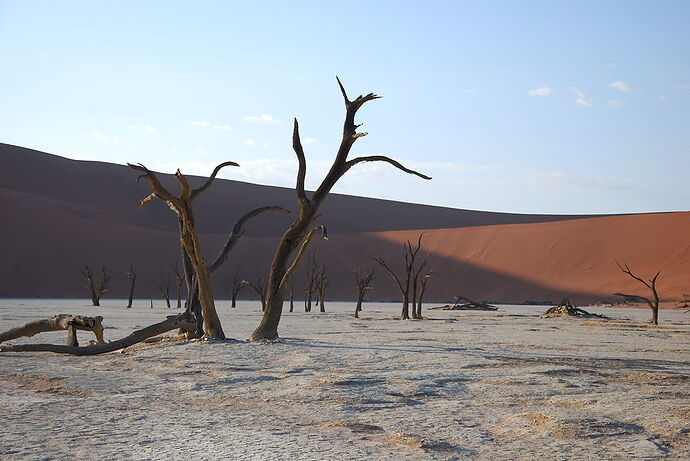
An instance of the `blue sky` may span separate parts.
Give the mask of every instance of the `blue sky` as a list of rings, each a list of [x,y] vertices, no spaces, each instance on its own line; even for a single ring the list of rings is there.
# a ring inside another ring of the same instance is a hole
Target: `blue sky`
[[[334,76],[341,78],[351,96],[373,91],[384,97],[363,107],[358,118],[369,135],[357,142],[352,155],[388,155],[435,178],[431,182],[409,176],[383,163],[356,166],[335,188],[336,192],[462,208],[510,212],[593,213],[689,210],[690,197],[690,1],[525,1],[233,2],[23,1],[0,0],[0,141],[78,159],[143,163],[158,170],[205,174],[221,161],[234,160],[242,167],[226,171],[223,177],[272,185],[293,186],[297,164],[291,149],[291,119],[298,116],[309,163],[307,185],[315,188],[339,145],[344,109]]]

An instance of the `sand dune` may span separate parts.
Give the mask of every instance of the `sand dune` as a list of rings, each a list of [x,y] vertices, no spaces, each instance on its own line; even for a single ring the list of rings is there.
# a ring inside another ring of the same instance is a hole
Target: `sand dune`
[[[329,226],[330,240],[313,244],[328,267],[331,300],[353,298],[352,268],[372,265],[371,256],[382,256],[393,264],[401,259],[401,244],[425,230],[424,250],[433,253],[430,265],[437,273],[428,290],[428,300],[446,301],[458,294],[495,301],[514,302],[572,297],[578,302],[601,300],[620,290],[639,290],[637,285],[617,270],[614,260],[627,261],[638,273],[649,276],[661,269],[659,288],[664,299],[675,300],[690,290],[689,213],[675,213],[597,217],[506,214],[460,210],[339,195],[334,195],[325,202],[321,221]],[[141,210],[136,204],[149,193],[145,185],[135,183],[136,174],[123,166],[94,162],[76,161],[0,143],[0,205],[5,219],[0,234],[3,249],[0,264],[0,297],[85,297],[79,269],[85,264],[97,267],[105,263],[114,275],[110,296],[124,297],[128,288],[124,273],[132,263],[139,274],[138,297],[157,297],[156,283],[174,266],[178,256],[175,218],[160,202]],[[227,231],[241,214],[255,207],[272,204],[294,209],[294,191],[287,189],[220,180],[199,201],[197,221],[208,258],[222,246]],[[228,264],[214,275],[214,288],[217,298],[228,297],[228,278],[237,268],[245,279],[267,271],[277,239],[289,223],[289,215],[263,215],[252,222]],[[392,281],[380,270],[370,300],[393,300],[399,297]],[[295,277],[298,293],[304,274],[303,267]],[[162,181],[172,182],[171,177],[162,174]]]

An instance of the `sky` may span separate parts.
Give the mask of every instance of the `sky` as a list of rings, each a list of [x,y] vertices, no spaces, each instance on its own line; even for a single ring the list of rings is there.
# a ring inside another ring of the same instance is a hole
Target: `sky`
[[[220,161],[233,160],[241,167],[225,169],[220,177],[262,184],[294,187],[297,162],[291,147],[292,118],[297,116],[307,157],[307,186],[315,189],[330,166],[342,134],[344,107],[335,77],[339,75],[351,98],[374,91],[383,98],[364,105],[357,118],[369,135],[358,140],[350,155],[387,155],[434,178],[428,182],[381,163],[360,164],[335,186],[334,192],[458,208],[526,213],[609,213],[688,210],[690,199],[690,1],[291,1],[62,1],[0,0],[0,141],[75,159],[140,163],[158,171],[208,174]]]

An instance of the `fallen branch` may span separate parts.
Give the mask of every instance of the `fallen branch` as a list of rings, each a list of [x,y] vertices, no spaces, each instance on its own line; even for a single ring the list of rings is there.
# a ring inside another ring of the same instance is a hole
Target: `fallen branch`
[[[430,308],[433,310],[473,310],[494,311],[498,310],[498,308],[487,303],[470,300],[470,299],[463,296],[458,296],[455,303],[451,306],[452,305],[447,305]],[[459,304],[460,301],[466,301],[462,304]]]
[[[574,306],[570,300],[565,299],[558,305],[550,308],[539,317],[544,318],[551,318],[565,316],[572,316],[586,318],[607,318],[606,316],[597,314],[590,313],[584,310]]]
[[[197,326],[193,317],[184,313],[178,315],[168,316],[164,321],[157,323],[136,331],[124,338],[108,343],[81,347],[77,346],[44,344],[5,345],[0,347],[0,352],[49,352],[82,356],[95,355],[119,350],[144,341],[149,338],[156,336],[171,330],[180,329],[190,331],[194,331]]]
[[[93,317],[87,317],[76,315],[64,314],[60,314],[51,318],[32,321],[25,324],[0,333],[0,343],[10,340],[22,337],[31,337],[37,334],[46,332],[66,330],[75,330],[90,331],[94,333],[98,344],[104,344],[102,323],[103,317],[99,316]]]

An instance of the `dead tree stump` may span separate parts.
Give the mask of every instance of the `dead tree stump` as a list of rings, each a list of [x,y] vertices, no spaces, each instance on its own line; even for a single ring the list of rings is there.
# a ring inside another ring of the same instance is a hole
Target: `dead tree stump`
[[[586,318],[607,318],[606,316],[590,313],[573,305],[569,299],[565,299],[558,305],[550,308],[539,317],[542,318],[550,318],[568,316]]]

